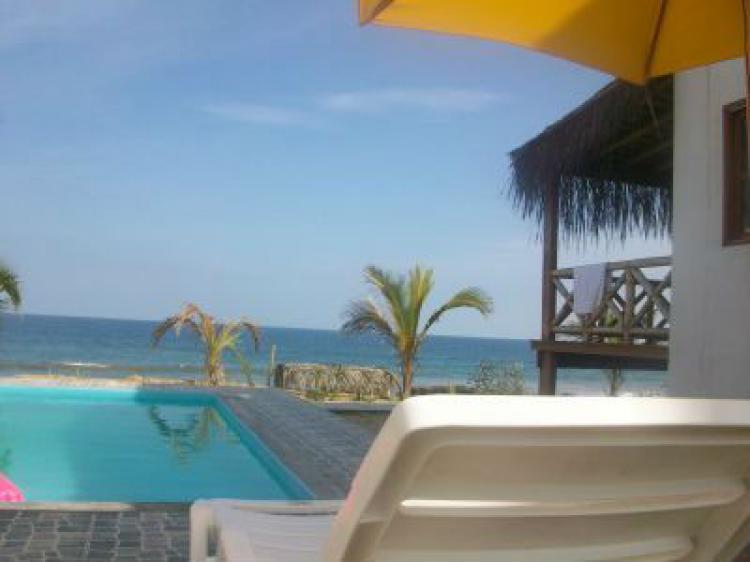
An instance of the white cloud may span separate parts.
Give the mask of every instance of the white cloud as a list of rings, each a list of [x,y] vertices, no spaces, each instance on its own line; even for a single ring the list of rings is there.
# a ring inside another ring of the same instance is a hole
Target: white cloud
[[[229,104],[215,104],[204,107],[204,111],[228,120],[247,123],[261,124],[282,126],[305,125],[313,123],[311,117],[302,111],[275,106],[256,104],[231,103]]]
[[[459,89],[388,89],[337,93],[326,96],[321,100],[322,107],[329,110],[355,112],[378,112],[402,109],[419,109],[440,112],[463,113],[472,113],[482,111],[503,100],[503,96],[488,91]]]
[[[481,90],[447,89],[381,89],[368,91],[332,93],[315,99],[303,109],[272,105],[249,103],[237,103],[211,104],[203,107],[204,111],[219,117],[236,122],[283,126],[311,125],[320,124],[322,114],[335,112],[346,113],[375,113],[393,110],[420,110],[444,113],[474,113],[482,111],[504,100],[504,96]]]

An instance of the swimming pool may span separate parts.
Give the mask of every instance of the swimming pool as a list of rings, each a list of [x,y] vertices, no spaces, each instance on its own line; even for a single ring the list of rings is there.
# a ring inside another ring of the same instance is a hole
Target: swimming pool
[[[241,424],[221,400],[208,393],[157,390],[0,387],[0,472],[7,473],[31,502],[183,502],[216,497],[268,500],[307,499],[312,495],[301,481],[283,465],[258,437]]]

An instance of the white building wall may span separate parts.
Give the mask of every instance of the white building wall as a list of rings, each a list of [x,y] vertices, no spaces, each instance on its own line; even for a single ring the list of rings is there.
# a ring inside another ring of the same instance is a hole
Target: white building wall
[[[670,395],[683,396],[750,398],[750,245],[722,247],[723,155],[722,106],[745,96],[745,70],[743,60],[735,60],[679,74],[675,81],[674,222],[673,227],[673,298],[669,377]]]

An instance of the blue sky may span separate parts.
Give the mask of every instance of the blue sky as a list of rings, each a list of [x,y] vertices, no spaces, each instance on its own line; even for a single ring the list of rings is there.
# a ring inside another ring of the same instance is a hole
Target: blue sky
[[[65,0],[0,0],[0,54],[4,76],[0,94],[0,180],[4,193],[0,257],[22,276],[26,312],[133,318],[162,318],[187,301],[198,302],[221,317],[247,315],[266,325],[336,328],[347,301],[365,294],[360,271],[369,263],[404,271],[416,262],[436,268],[435,302],[466,285],[482,286],[495,298],[497,311],[489,321],[463,311],[445,320],[438,331],[449,334],[528,337],[539,332],[540,254],[533,225],[522,222],[502,194],[507,182],[507,152],[577,105],[609,79],[568,63],[499,44],[376,27],[358,28],[352,0],[217,0]],[[667,251],[662,243],[635,241],[627,247],[565,253],[563,261],[659,254]]]

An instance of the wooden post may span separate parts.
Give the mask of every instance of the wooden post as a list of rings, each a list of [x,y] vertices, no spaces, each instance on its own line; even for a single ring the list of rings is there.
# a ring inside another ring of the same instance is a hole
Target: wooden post
[[[556,294],[552,274],[557,269],[558,249],[558,237],[559,193],[557,182],[549,186],[544,203],[543,243],[542,286],[542,329],[541,340],[549,342],[554,341],[553,324],[556,312]],[[554,395],[556,391],[557,368],[556,359],[553,352],[546,351],[539,353],[539,360],[540,374],[538,391],[540,395]]]
[[[625,279],[626,294],[625,299],[625,305],[623,325],[623,339],[625,343],[632,343],[631,330],[633,326],[635,314],[635,290],[636,292],[635,280],[630,268],[626,268],[623,272]]]
[[[272,386],[273,378],[276,362],[276,346],[274,343],[271,347],[270,352],[268,370],[267,381],[267,385],[269,388]]]

